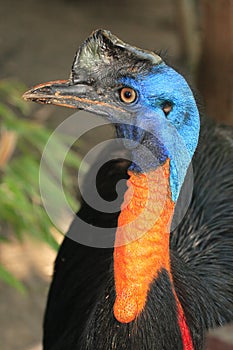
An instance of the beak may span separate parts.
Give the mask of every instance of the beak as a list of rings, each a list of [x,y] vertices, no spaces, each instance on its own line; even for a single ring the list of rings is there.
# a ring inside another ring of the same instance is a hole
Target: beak
[[[57,80],[37,85],[23,94],[23,99],[27,101],[31,101],[43,104],[51,104],[68,107],[70,108],[87,109],[87,105],[94,104],[98,104],[98,101],[96,101],[96,95],[92,87],[88,85],[84,84],[73,84],[68,80]]]
[[[37,85],[23,94],[23,99],[27,101],[31,101],[43,104],[50,104],[72,108],[81,109],[108,117],[110,116],[112,110],[117,110],[118,113],[124,113],[124,110],[118,106],[114,106],[110,101],[102,101],[100,97],[96,91],[91,85],[80,83],[73,83],[69,80],[57,80]]]

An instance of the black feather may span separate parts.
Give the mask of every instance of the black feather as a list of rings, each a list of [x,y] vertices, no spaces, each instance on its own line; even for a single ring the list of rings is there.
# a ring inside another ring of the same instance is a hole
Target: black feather
[[[233,180],[233,132],[231,128],[217,126],[205,119],[203,123],[199,144],[193,159],[192,165],[194,170],[194,188],[190,205],[180,225],[172,232],[170,241],[172,273],[177,295],[182,305],[192,337],[195,350],[200,350],[204,348],[206,330],[233,320]],[[112,309],[115,295],[113,276],[113,250],[87,247],[80,244],[69,238],[69,232],[60,249],[55,265],[54,276],[50,290],[44,324],[44,350],[110,350],[114,349],[153,350],[182,350],[183,346],[176,317],[176,305],[169,278],[166,271],[161,271],[158,279],[152,284],[145,309],[135,321],[128,324],[122,324],[115,320]],[[115,188],[116,182],[127,177],[128,162],[124,160],[124,153],[122,150],[122,158],[108,163],[102,170],[104,177],[98,176],[97,187],[101,195],[109,200],[115,199],[116,195]],[[78,216],[93,224],[105,227],[116,227],[119,212],[106,215],[93,209],[84,202]],[[87,187],[93,180],[90,173],[87,182]],[[72,232],[79,232],[79,227],[74,227]]]

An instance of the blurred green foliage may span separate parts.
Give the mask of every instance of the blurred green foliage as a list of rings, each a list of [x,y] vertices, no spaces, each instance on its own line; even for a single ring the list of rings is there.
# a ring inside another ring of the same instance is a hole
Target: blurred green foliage
[[[19,82],[6,80],[0,82],[0,117],[1,121],[0,130],[0,250],[2,241],[11,243],[13,237],[21,241],[28,235],[45,242],[55,249],[58,249],[58,244],[52,233],[53,224],[50,220],[43,206],[39,189],[39,169],[41,156],[44,148],[51,134],[51,130],[45,127],[39,122],[30,117],[30,104],[25,103],[22,99],[22,94],[27,88]],[[78,207],[78,203],[71,194],[74,190],[70,168],[79,165],[79,159],[75,151],[70,150],[66,158],[66,167],[63,168],[63,183],[67,200],[75,211]],[[24,291],[24,286],[2,265],[0,265],[0,278],[20,291]],[[52,189],[55,200],[59,195],[59,191],[56,187],[52,178],[52,174],[48,173],[48,187],[53,185]],[[57,141],[57,146],[56,153],[65,146],[66,140],[61,134]],[[56,167],[56,157],[51,161],[53,167]]]

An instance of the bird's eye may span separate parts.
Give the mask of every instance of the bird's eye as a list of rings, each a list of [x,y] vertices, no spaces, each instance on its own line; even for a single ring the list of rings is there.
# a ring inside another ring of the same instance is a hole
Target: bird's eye
[[[170,113],[173,107],[172,103],[169,101],[167,101],[163,104],[162,109],[166,117],[169,113]]]
[[[136,99],[137,98],[137,94],[135,90],[129,87],[122,87],[124,88],[120,89],[120,98],[122,102],[129,104],[133,103]]]

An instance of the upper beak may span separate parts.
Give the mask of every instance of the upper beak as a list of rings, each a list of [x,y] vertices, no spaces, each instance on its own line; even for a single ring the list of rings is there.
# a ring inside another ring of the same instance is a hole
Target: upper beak
[[[27,101],[32,101],[44,104],[51,104],[73,108],[86,109],[87,105],[92,104],[98,104],[95,97],[93,96],[94,92],[93,88],[91,86],[84,84],[73,84],[68,80],[57,80],[37,85],[23,94],[23,98]]]

